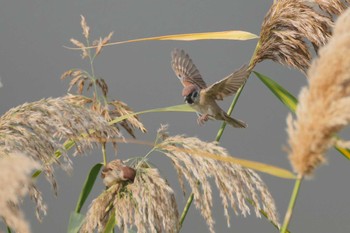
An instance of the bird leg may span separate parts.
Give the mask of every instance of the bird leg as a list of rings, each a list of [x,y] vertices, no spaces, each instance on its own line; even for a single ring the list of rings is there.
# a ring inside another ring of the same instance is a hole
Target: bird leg
[[[200,125],[203,125],[204,123],[205,122],[209,120],[209,114],[202,114],[204,115],[200,115],[197,119],[197,123]]]

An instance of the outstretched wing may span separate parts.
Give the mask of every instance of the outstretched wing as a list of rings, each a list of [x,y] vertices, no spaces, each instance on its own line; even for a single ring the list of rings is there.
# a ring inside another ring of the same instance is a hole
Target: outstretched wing
[[[213,84],[204,90],[207,97],[208,98],[214,98],[217,100],[223,100],[224,97],[232,95],[236,93],[237,91],[245,82],[249,73],[247,65],[244,65],[236,71],[223,79]]]
[[[176,75],[180,80],[184,87],[194,84],[203,89],[207,87],[198,70],[192,61],[188,54],[185,53],[184,50],[174,49],[172,52],[172,67]]]

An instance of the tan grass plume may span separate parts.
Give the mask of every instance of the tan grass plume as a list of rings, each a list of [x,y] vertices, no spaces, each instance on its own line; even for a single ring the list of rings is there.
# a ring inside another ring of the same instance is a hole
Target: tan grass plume
[[[14,151],[19,151],[39,162],[42,166],[43,171],[57,195],[57,185],[54,174],[54,166],[55,164],[67,171],[71,169],[72,163],[64,146],[64,141],[70,139],[75,140],[75,153],[82,153],[86,150],[91,149],[96,142],[96,137],[98,142],[104,142],[110,138],[119,137],[121,136],[115,127],[110,126],[106,120],[98,114],[92,111],[77,105],[72,102],[73,96],[63,96],[65,97],[44,99],[31,103],[27,103],[11,109],[0,117],[0,149],[6,153],[10,153]],[[37,204],[38,209],[46,210],[40,207],[42,202],[42,198],[39,191],[34,188],[30,190],[32,195]],[[59,150],[62,154],[63,159],[58,160],[55,155],[56,150]],[[86,139],[93,137],[93,141]],[[82,134],[86,135],[83,138]]]
[[[136,138],[134,129],[138,129],[143,133],[147,133],[147,130],[137,115],[133,115],[134,111],[125,103],[121,101],[117,100],[109,101],[105,104],[101,104],[95,97],[91,98],[86,96],[79,95],[75,95],[67,94],[70,96],[69,101],[73,103],[92,110],[92,111],[96,112],[102,116],[107,120],[105,121],[110,121],[122,116],[129,115],[127,119],[112,125],[118,129],[120,125],[128,134],[134,138]]]
[[[38,162],[36,162],[32,159],[18,152],[11,153],[7,153],[1,150],[0,155],[0,215],[8,227],[17,232],[24,233],[29,233],[30,229],[29,225],[25,219],[23,213],[19,207],[21,203],[23,197],[30,192],[32,185],[31,173],[34,169],[38,169],[41,167]]]
[[[72,43],[82,50],[82,58],[88,58],[88,57],[92,58],[92,60],[98,55],[99,55],[102,49],[110,40],[114,32],[110,32],[107,36],[102,39],[101,36],[98,40],[94,40],[92,43],[93,46],[97,46],[95,50],[95,54],[91,54],[91,52],[87,49],[85,48],[90,46],[89,41],[90,32],[90,28],[87,24],[85,17],[81,14],[81,23],[82,33],[84,37],[87,42],[86,45],[78,40],[73,38],[70,39],[71,43]]]
[[[76,87],[77,93],[81,96],[86,88],[86,92],[92,91],[92,98],[80,96],[80,100],[75,100],[81,105],[87,107],[100,114],[108,121],[118,117],[131,114],[128,118],[114,125],[117,129],[120,126],[125,129],[128,134],[135,138],[135,134],[134,129],[138,129],[144,133],[148,131],[136,115],[132,115],[134,113],[130,107],[127,104],[117,100],[108,101],[108,91],[109,89],[106,81],[102,78],[96,77],[93,71],[93,63],[97,55],[101,53],[102,48],[109,42],[113,34],[113,31],[107,36],[102,39],[101,37],[97,40],[93,41],[92,45],[96,47],[95,54],[90,53],[93,51],[86,48],[91,45],[89,39],[90,32],[90,28],[87,24],[85,17],[81,14],[81,23],[82,33],[86,41],[86,45],[83,43],[75,39],[71,39],[71,42],[81,49],[83,58],[90,58],[91,73],[87,72],[86,70],[74,68],[63,73],[61,77],[62,80],[69,78],[71,79],[68,89],[69,93],[73,87]],[[102,96],[99,95],[99,90],[102,94]]]
[[[279,225],[278,215],[273,198],[268,189],[258,174],[251,170],[243,167],[239,165],[207,158],[199,155],[202,153],[209,153],[225,157],[229,156],[226,150],[215,142],[204,142],[195,137],[185,137],[180,135],[168,137],[167,132],[163,131],[167,128],[163,128],[158,132],[164,140],[156,146],[157,150],[163,153],[172,160],[174,168],[176,169],[181,186],[185,191],[184,184],[184,178],[188,182],[194,195],[195,204],[208,224],[210,232],[215,232],[214,227],[214,220],[212,214],[212,190],[210,180],[214,180],[216,186],[219,192],[227,221],[227,225],[230,226],[229,206],[233,209],[236,215],[242,214],[244,216],[250,214],[250,208],[247,200],[251,200],[254,204],[253,208],[257,217],[261,216],[259,209],[265,210],[268,218],[277,225]]]
[[[304,72],[308,69],[312,57],[308,43],[311,43],[317,52],[318,48],[326,44],[331,35],[333,24],[333,15],[340,15],[346,9],[347,5],[340,0],[276,0],[273,4],[265,17],[261,28],[260,39],[260,46],[256,53],[253,64],[269,59],[290,67],[299,69]]]
[[[136,171],[136,176],[129,174],[135,174],[127,171],[135,170],[126,166],[119,160],[114,160],[107,165],[102,174],[105,183],[109,188],[93,201],[88,211],[84,224],[80,230],[81,233],[92,232],[97,228],[98,232],[102,232],[109,218],[114,215],[117,225],[124,233],[128,233],[130,229],[137,228],[137,232],[142,233],[150,232],[155,233],[165,232],[168,233],[177,233],[179,228],[178,222],[179,218],[177,207],[173,190],[160,175],[158,169],[149,167],[147,163],[138,164]]]
[[[319,57],[313,61],[312,65],[308,71],[308,86],[303,88],[299,96],[299,102],[296,112],[296,120],[290,114],[287,119],[288,126],[287,130],[289,137],[289,158],[294,169],[298,173],[304,175],[308,175],[312,174],[315,168],[325,162],[325,151],[338,142],[334,135],[350,123],[350,56],[350,10],[347,10],[344,14],[340,16],[335,26],[334,34],[327,45],[320,49]],[[349,147],[350,144],[346,143]]]

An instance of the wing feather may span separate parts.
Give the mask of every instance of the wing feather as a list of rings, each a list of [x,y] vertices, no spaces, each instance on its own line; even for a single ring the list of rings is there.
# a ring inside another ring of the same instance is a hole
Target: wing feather
[[[223,79],[213,84],[207,88],[206,87],[205,91],[207,98],[214,98],[217,100],[223,100],[224,97],[229,96],[235,94],[240,87],[244,84],[247,79],[249,73],[247,65],[244,65],[236,71]]]
[[[192,61],[188,54],[185,53],[184,50],[174,49],[172,53],[172,67],[176,75],[180,80],[184,87],[194,84],[203,89],[207,87],[206,83],[205,83],[200,74],[197,68]]]

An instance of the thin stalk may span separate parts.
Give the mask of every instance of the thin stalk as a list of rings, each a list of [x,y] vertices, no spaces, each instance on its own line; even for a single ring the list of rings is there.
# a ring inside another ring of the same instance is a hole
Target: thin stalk
[[[179,224],[179,229],[181,229],[183,223],[186,217],[190,207],[193,201],[194,195],[192,192],[191,195],[189,197],[182,213]]]
[[[280,229],[277,223],[276,223],[272,221],[268,218],[268,214],[264,211],[265,210],[259,209],[259,211],[265,218],[269,220],[272,225],[278,230],[280,230]],[[256,206],[255,202],[250,199],[247,199],[246,197],[246,201],[249,202],[252,206],[256,207]],[[286,233],[290,233],[287,229]]]
[[[243,84],[238,90],[227,112],[228,115],[231,115],[234,108],[244,88],[245,84]],[[253,64],[255,56],[258,51],[260,47],[260,41],[258,41],[252,56],[249,63],[249,67],[250,71],[255,67],[254,66],[254,64]],[[226,126],[226,122],[223,122],[219,130],[215,139],[218,143],[219,142],[222,136]],[[248,78],[250,74],[251,73],[249,71],[249,73]]]
[[[232,112],[242,91],[245,85],[245,84],[241,86],[237,92],[227,112],[228,115],[231,115]],[[219,130],[218,131],[217,135],[215,140],[218,142],[219,142],[224,131],[226,126],[226,122],[223,122]]]
[[[181,229],[182,225],[183,222],[191,205],[193,201],[193,193],[191,193],[191,194],[189,197],[185,207],[182,213],[180,221],[180,225],[179,229]],[[245,85],[245,84],[240,87],[235,96],[227,112],[228,115],[232,115],[231,114],[238,100],[240,95],[242,92]],[[252,56],[249,63],[249,67],[250,71],[254,68],[254,61],[256,54],[258,51],[260,47],[260,40],[259,40],[256,46]],[[227,123],[223,122],[218,132],[215,140],[218,142],[219,142],[224,131]],[[249,73],[248,78],[250,74],[251,73]]]
[[[95,73],[93,64],[95,56],[92,57],[91,52],[91,51],[89,48],[87,51],[90,64],[91,74],[89,77],[90,77],[91,80],[92,78],[94,90],[96,94],[97,99],[98,97],[98,92],[97,88],[96,81]],[[86,38],[86,42],[88,46],[90,46],[90,42],[89,42],[88,38]]]
[[[288,226],[290,222],[295,204],[300,188],[303,179],[303,175],[299,175],[295,182],[295,183],[292,195],[291,196],[287,211],[286,212],[284,219],[283,224],[280,231],[282,233],[286,233],[287,231]]]
[[[150,154],[156,150],[156,147],[154,147],[143,157],[142,158],[135,169],[137,170],[140,166],[147,158]]]
[[[105,167],[107,165],[107,161],[106,150],[106,143],[102,143],[102,150],[103,164]]]

